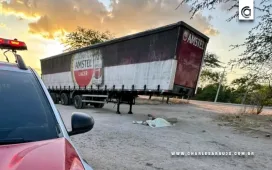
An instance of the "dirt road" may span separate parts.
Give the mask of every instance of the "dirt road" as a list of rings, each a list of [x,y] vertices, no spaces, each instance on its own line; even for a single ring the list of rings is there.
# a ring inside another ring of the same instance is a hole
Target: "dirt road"
[[[87,108],[89,109],[79,110],[94,117],[95,121],[94,129],[88,133],[71,137],[87,161],[91,164],[94,169],[103,170],[109,169],[110,170],[147,170],[151,169],[160,170],[209,170],[213,169],[218,170],[234,170],[232,169],[243,170],[254,169],[258,170],[265,169],[270,170],[272,166],[272,138],[255,138],[249,135],[236,132],[232,127],[220,126],[213,120],[217,113],[191,105],[138,105],[133,108],[134,114],[130,115],[126,114],[129,108],[125,105],[121,105],[121,115],[115,114],[115,107],[113,110],[113,105],[109,104],[102,109]],[[166,116],[178,118],[179,122],[174,126],[165,128],[151,128],[147,126],[132,124],[133,120],[143,120],[147,119],[146,115],[150,113],[160,117]],[[171,152],[180,152],[187,152],[210,152],[229,151],[233,152],[244,151],[254,152],[255,156],[246,158],[235,156],[208,156],[194,157],[190,156],[182,157],[171,157]],[[67,128],[70,129],[70,117],[73,111],[80,111],[71,106],[65,106],[57,105],[58,108],[62,115]]]

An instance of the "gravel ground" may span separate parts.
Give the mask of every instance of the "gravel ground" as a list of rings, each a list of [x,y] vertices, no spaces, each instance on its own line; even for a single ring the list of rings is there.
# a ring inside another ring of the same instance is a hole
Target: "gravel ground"
[[[232,127],[220,126],[214,121],[214,117],[218,114],[191,104],[173,105],[137,105],[133,107],[133,115],[126,114],[128,110],[128,105],[121,105],[121,115],[116,114],[112,104],[108,104],[102,109],[89,108],[82,110],[77,110],[72,106],[67,106],[57,105],[60,112],[68,129],[70,129],[70,117],[72,113],[78,111],[86,113],[94,117],[95,121],[95,125],[92,131],[72,137],[72,139],[85,159],[89,162],[94,169],[103,170],[150,170],[186,170],[209,170],[213,169],[218,170],[234,170],[232,169],[243,170],[254,169],[258,170],[267,169],[271,170],[272,164],[272,138],[254,138],[246,134],[242,134],[236,131]],[[188,156],[184,157],[172,157],[170,153],[174,151],[191,152],[212,151],[216,152],[223,151],[230,151],[234,152],[243,151],[247,151],[254,152],[255,156],[246,158],[235,156],[220,156],[215,157],[209,156],[193,157]],[[147,114],[152,114],[158,117],[177,117],[179,121],[175,126],[163,128],[151,128],[147,126],[132,124],[133,120],[147,120]]]

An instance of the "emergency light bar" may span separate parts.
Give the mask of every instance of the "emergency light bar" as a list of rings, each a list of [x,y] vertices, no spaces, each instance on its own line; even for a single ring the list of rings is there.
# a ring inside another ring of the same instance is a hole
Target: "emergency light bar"
[[[18,39],[12,40],[0,38],[0,49],[15,50],[27,50],[27,47],[25,43],[21,41],[16,40]]]

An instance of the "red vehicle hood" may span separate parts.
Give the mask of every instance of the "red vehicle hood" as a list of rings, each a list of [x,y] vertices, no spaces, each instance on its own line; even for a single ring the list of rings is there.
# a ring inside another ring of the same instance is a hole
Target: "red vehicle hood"
[[[69,169],[78,170],[83,170],[83,168],[79,158],[75,150],[69,142],[64,138],[57,138],[59,139],[50,140],[35,142],[19,144],[8,145],[4,145],[0,146],[0,170],[71,170]]]

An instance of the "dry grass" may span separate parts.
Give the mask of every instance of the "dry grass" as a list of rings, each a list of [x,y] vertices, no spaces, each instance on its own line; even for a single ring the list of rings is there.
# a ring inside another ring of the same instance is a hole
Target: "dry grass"
[[[232,126],[236,129],[243,132],[249,132],[256,135],[256,134],[261,135],[267,135],[271,136],[272,134],[272,116],[270,115],[264,115],[246,114],[219,114],[216,120],[220,122],[218,125],[221,126]]]
[[[157,100],[158,101],[154,100],[151,100],[139,98],[137,98],[135,102],[136,102],[137,105],[158,105],[162,104],[162,102]]]
[[[152,105],[160,105],[158,104],[166,103],[167,98],[165,97],[163,102],[162,98],[163,99],[162,97],[152,96],[151,100],[150,101],[148,96],[139,96],[136,100],[136,104]],[[188,100],[184,100],[176,98],[169,98],[169,104],[188,104],[189,102]]]

